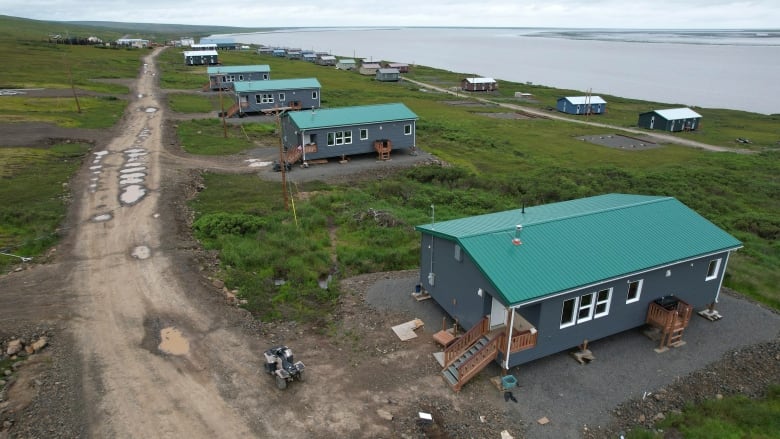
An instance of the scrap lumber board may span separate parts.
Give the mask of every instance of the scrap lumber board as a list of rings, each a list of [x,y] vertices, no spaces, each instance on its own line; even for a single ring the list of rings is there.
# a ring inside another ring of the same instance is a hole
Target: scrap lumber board
[[[415,319],[392,327],[392,329],[396,334],[402,341],[406,341],[418,337],[414,331],[425,324],[421,319]]]

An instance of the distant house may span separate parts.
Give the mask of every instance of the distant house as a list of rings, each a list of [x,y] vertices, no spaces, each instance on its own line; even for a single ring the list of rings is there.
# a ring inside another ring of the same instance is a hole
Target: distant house
[[[301,60],[303,56],[302,52],[298,50],[288,50],[286,53],[286,57],[291,60]]]
[[[272,55],[276,57],[286,57],[287,53],[285,49],[277,48],[276,48],[272,50]]]
[[[316,61],[317,65],[328,66],[334,66],[337,64],[337,60],[335,56],[329,55],[319,55]]]
[[[262,55],[272,55],[274,50],[273,48],[264,46],[256,49],[256,53]]]
[[[672,109],[656,110],[639,114],[638,125],[643,128],[673,132],[684,131],[692,131],[700,128],[702,116],[689,108],[676,108]]]
[[[404,63],[392,62],[388,62],[390,63],[386,63],[385,67],[388,68],[394,68],[398,69],[400,73],[408,73],[410,69],[409,65]]]
[[[309,52],[305,53],[303,53],[302,58],[305,61],[309,62],[314,63],[317,61],[317,57],[315,53]]]
[[[682,334],[694,309],[704,311],[717,301],[730,254],[742,247],[742,243],[673,197],[610,194],[416,226],[421,235],[420,272],[419,285],[454,319],[468,332],[445,350],[443,376],[456,390],[490,362],[495,361],[506,369],[649,323],[659,328],[662,337],[659,349],[680,345]],[[462,357],[470,350],[477,360],[470,362]]]
[[[564,113],[576,115],[601,114],[606,112],[606,101],[598,96],[577,96],[573,97],[562,97],[557,100],[557,110]]]
[[[217,45],[212,43],[200,43],[198,44],[191,44],[190,46],[190,50],[193,51],[216,51],[217,49]]]
[[[494,91],[498,89],[498,85],[496,81],[492,78],[483,78],[466,78],[461,81],[461,86],[462,90],[467,91]]]
[[[179,45],[185,47],[190,47],[194,44],[194,39],[191,37],[181,37],[179,41]]]
[[[233,88],[236,104],[227,111],[226,118],[247,113],[269,113],[293,110],[320,108],[320,83],[314,78],[303,78],[301,79],[289,79],[235,82]]]
[[[200,41],[201,44],[211,44],[215,45],[216,50],[238,50],[241,45],[231,38],[210,38],[201,38]]]
[[[357,64],[356,60],[352,59],[339,59],[336,65],[337,70],[338,69],[345,70],[352,70],[356,69],[357,65]]]
[[[207,72],[209,79],[208,89],[215,90],[224,89],[222,90],[232,89],[233,82],[242,81],[258,81],[270,79],[270,65],[243,65],[241,66],[211,66],[207,67]]]
[[[359,72],[361,75],[374,76],[381,67],[380,63],[362,63],[359,69]]]
[[[377,69],[375,78],[377,81],[390,82],[396,82],[400,80],[400,73],[398,69],[392,68],[381,68]]]
[[[294,163],[300,159],[304,161],[325,158],[338,157],[377,152],[380,159],[388,159],[392,150],[415,148],[416,144],[416,125],[417,115],[401,103],[347,107],[286,113],[282,119],[282,142],[287,154],[287,162]]]
[[[145,39],[129,38],[121,38],[116,40],[116,45],[121,46],[139,48],[144,48],[149,47],[150,41]]]
[[[194,51],[184,51],[184,60],[186,65],[215,65],[219,64],[218,55],[217,51],[213,50],[198,50]]]

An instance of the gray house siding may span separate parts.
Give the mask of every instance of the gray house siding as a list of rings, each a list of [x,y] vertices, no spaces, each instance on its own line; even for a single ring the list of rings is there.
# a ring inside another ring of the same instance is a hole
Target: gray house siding
[[[282,121],[283,144],[286,149],[294,148],[300,145],[317,143],[317,152],[305,154],[307,160],[355,155],[375,152],[374,141],[387,139],[391,141],[393,150],[410,148],[415,146],[416,129],[414,120],[376,123],[333,127],[312,129],[301,132],[292,122],[289,118],[285,117]],[[328,133],[347,131],[351,133],[351,144],[328,145]],[[367,139],[361,139],[360,135],[363,129],[367,130]],[[411,126],[410,134],[405,134],[405,126]]]
[[[218,57],[217,55],[195,55],[191,55],[185,56],[185,64],[190,65],[215,65],[219,64]]]
[[[231,89],[234,82],[239,81],[249,81],[270,80],[270,72],[266,71],[262,72],[254,71],[246,71],[248,72],[226,73],[222,73],[214,75],[210,75],[210,86],[212,90],[219,90],[221,84],[223,89]]]
[[[320,104],[320,89],[278,89],[276,90],[241,92],[238,98],[242,104],[242,112],[248,113],[259,112],[292,106],[293,103],[298,102],[301,109],[319,108]],[[271,96],[274,102],[262,102],[270,100],[265,95]]]
[[[685,130],[694,130],[698,128],[700,118],[695,118],[675,119],[669,120],[654,112],[641,113],[638,122],[638,126],[648,129],[660,130],[664,131],[677,132]]]
[[[675,296],[693,306],[695,310],[701,310],[716,301],[726,268],[729,251],[672,264],[610,280],[516,306],[515,311],[537,328],[538,334],[537,345],[533,348],[511,354],[509,368],[578,346],[585,340],[593,341],[644,325],[650,303],[664,296]],[[419,283],[453,319],[457,319],[463,329],[468,330],[491,311],[490,284],[465,252],[460,251],[461,261],[456,260],[456,244],[452,241],[423,234],[421,238],[420,276]],[[577,323],[575,310],[575,323],[563,328],[561,322],[565,301],[611,289],[607,313],[597,318],[592,311],[591,317]],[[641,282],[638,300],[628,302],[629,285],[633,282]],[[708,280],[707,275],[711,261],[719,261],[717,275]],[[429,280],[429,272],[434,272],[433,284]],[[477,293],[478,289],[484,290],[481,298]]]
[[[588,106],[590,109],[590,113],[595,114],[600,114],[604,112],[606,105],[601,103],[581,104],[575,104],[564,98],[560,98],[557,102],[557,110],[564,113],[577,115],[580,114],[585,114]]]

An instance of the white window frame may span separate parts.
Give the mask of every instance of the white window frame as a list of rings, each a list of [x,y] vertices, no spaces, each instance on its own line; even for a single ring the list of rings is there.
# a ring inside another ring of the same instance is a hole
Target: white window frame
[[[576,317],[577,317],[576,322],[577,324],[586,322],[592,320],[595,307],[595,293],[589,293],[580,296],[578,303],[578,305]],[[583,298],[587,298],[585,297],[590,297],[590,303],[583,305]],[[586,311],[587,315],[582,316],[583,311]]]
[[[318,99],[318,93],[317,91],[313,91],[312,94],[312,99]]]
[[[643,279],[637,280],[628,282],[628,289],[626,299],[626,304],[638,302],[640,300],[643,284]],[[631,289],[631,284],[637,284],[637,288],[635,297],[633,298],[630,297]]]
[[[606,316],[609,314],[610,307],[613,288],[612,287],[600,290],[595,293],[595,300],[594,313],[593,315],[594,319]],[[600,294],[605,291],[608,293],[606,299],[599,299]],[[604,310],[599,313],[598,309],[600,305],[605,305]]]
[[[411,135],[413,130],[412,129],[412,124],[407,124],[405,125],[404,126],[404,135]]]
[[[708,281],[716,279],[719,277],[722,258],[718,258],[709,261],[707,270],[707,274],[704,281]],[[710,268],[714,262],[714,269],[710,275]]]
[[[364,140],[368,139],[368,130],[367,128],[363,128],[361,129],[360,130],[360,140]]]
[[[286,96],[285,93],[281,92],[279,94],[279,100],[280,102],[284,102],[286,100]]]
[[[274,99],[272,94],[258,94],[254,96],[256,97],[256,103],[260,104],[267,103],[273,103]]]
[[[243,75],[239,75],[238,78],[239,81],[244,81],[244,77]]]
[[[560,324],[560,329],[562,329],[573,326],[577,323],[577,316],[579,301],[579,297],[575,297],[563,301],[562,311],[561,315]],[[565,313],[566,307],[566,303],[572,301],[573,301],[573,305],[570,313],[566,322],[564,322]]]
[[[335,146],[348,144],[352,144],[352,133],[351,129],[346,131],[327,132],[327,146]]]
[[[459,262],[462,262],[463,258],[462,254],[462,250],[460,246],[461,245],[455,244],[454,249],[454,259]]]

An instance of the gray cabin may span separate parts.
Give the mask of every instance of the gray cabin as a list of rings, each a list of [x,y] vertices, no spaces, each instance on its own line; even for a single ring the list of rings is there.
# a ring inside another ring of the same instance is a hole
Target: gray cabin
[[[201,38],[200,41],[201,44],[209,44],[214,45],[216,50],[238,50],[241,45],[231,38],[214,38],[208,37],[206,38]]]
[[[339,157],[376,152],[382,160],[388,159],[392,150],[409,149],[416,147],[416,121],[419,117],[402,103],[383,104],[325,109],[286,113],[282,119],[282,142],[287,154],[287,163],[294,163],[299,160],[303,161],[335,157]]]
[[[240,117],[247,113],[271,113],[292,110],[319,108],[320,104],[320,83],[314,78],[303,78],[299,79],[291,79],[235,82],[233,88],[236,103],[226,112],[226,117],[238,116]]]
[[[377,70],[375,78],[377,81],[388,82],[396,82],[400,80],[400,70],[393,68],[381,68]]]
[[[195,50],[193,51],[184,51],[184,59],[185,65],[219,65],[218,54],[216,50]]]
[[[638,126],[649,129],[668,131],[672,132],[687,131],[692,131],[700,128],[702,116],[689,108],[676,108],[672,109],[656,110],[639,114]]]
[[[375,76],[377,72],[382,66],[378,63],[362,63],[359,69],[359,73],[362,75]]]
[[[337,62],[337,58],[335,56],[325,54],[327,55],[319,55],[316,61],[316,64],[324,66],[336,66]]]
[[[409,65],[405,63],[394,62],[390,62],[385,65],[386,68],[394,68],[398,69],[400,73],[407,73],[411,70],[410,69]]]
[[[270,79],[270,65],[243,65],[241,66],[211,66],[207,67],[207,73],[209,78],[208,89],[213,90],[229,90],[233,88],[233,83],[243,81],[261,81]]]
[[[336,64],[336,68],[342,70],[352,70],[356,69],[357,65],[357,64],[356,60],[352,59],[339,59]]]
[[[601,114],[606,112],[606,101],[598,96],[575,96],[573,97],[562,97],[557,100],[557,111],[574,115],[580,115]]]
[[[478,77],[476,78],[466,78],[461,81],[461,89],[465,91],[476,92],[484,91],[487,92],[494,91],[498,89],[498,83],[492,78],[486,78]]]
[[[477,373],[471,363],[468,374],[462,369],[464,353],[475,347],[485,361],[478,369],[494,360],[506,369],[621,332],[648,324],[659,329],[662,348],[678,345],[693,311],[710,312],[717,301],[731,253],[742,247],[742,243],[672,197],[608,194],[599,196],[416,226],[421,233],[420,273],[419,286],[468,332],[445,349],[444,377],[456,390]]]

